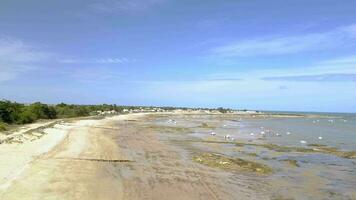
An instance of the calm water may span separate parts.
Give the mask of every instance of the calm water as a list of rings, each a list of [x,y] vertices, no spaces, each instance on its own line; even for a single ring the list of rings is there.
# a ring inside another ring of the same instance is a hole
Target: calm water
[[[276,154],[270,151],[262,151],[250,147],[242,150],[252,153],[258,153],[257,160],[275,168],[278,172],[269,177],[270,182],[274,189],[274,193],[282,197],[294,199],[356,199],[356,164],[355,159],[347,159],[328,154],[314,154],[290,153]],[[252,137],[248,140],[256,142],[256,138],[261,138],[261,132],[265,132],[265,136],[263,142],[287,146],[296,146],[305,147],[309,144],[322,144],[350,151],[356,151],[356,114],[326,114],[328,115],[291,118],[251,118],[243,119],[232,123],[241,130],[231,132],[237,137],[241,135]],[[296,160],[299,166],[295,168],[290,168],[281,162],[286,159]],[[239,157],[243,156],[232,151],[232,154]],[[301,144],[302,140],[307,143]]]
[[[356,151],[356,115],[348,114],[330,114],[317,116],[314,114],[312,115],[297,117],[257,117],[234,115],[176,115],[157,120],[157,124],[164,126],[183,127],[188,129],[182,134],[173,134],[175,139],[181,137],[180,140],[189,139],[186,137],[194,137],[205,140],[212,140],[225,141],[227,135],[235,141],[258,143],[272,143],[284,146],[289,146],[308,147],[308,144],[322,144],[338,148],[347,151]],[[312,200],[317,199],[356,199],[356,159],[349,159],[336,156],[332,154],[324,153],[280,152],[270,149],[251,145],[238,146],[231,144],[224,144],[194,143],[194,148],[209,152],[214,152],[224,155],[258,162],[269,166],[274,170],[274,174],[264,177],[260,177],[261,181],[267,181],[271,199],[288,199],[303,200],[308,199]],[[290,160],[296,161],[297,165],[296,167],[285,161]],[[174,119],[174,123],[168,121],[168,118]],[[211,136],[212,131],[217,135]],[[307,143],[301,144],[302,140]]]
[[[339,148],[345,150],[356,150],[356,114],[329,114],[326,116],[307,118],[302,117],[294,118],[272,118],[262,119],[244,120],[242,123],[247,133],[252,132],[258,135],[262,131],[266,132],[266,139],[268,142],[282,145],[295,146],[306,146],[299,141],[303,140],[310,144],[313,143],[322,144]]]

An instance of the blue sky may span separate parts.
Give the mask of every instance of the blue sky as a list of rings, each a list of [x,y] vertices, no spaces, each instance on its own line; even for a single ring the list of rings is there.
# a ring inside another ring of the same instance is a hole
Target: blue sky
[[[207,107],[225,107],[270,110],[319,111],[332,112],[356,112],[356,1],[316,0],[281,1],[191,0],[73,0],[52,1],[34,0],[30,1],[10,0],[1,0],[0,5],[0,98],[26,102],[40,101],[48,103],[57,103],[61,102],[86,104],[111,103],[130,105],[161,105]]]

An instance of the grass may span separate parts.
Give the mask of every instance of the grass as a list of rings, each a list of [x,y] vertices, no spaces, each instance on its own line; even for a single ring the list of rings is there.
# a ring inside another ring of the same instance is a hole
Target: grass
[[[244,171],[253,172],[259,174],[269,174],[273,172],[272,168],[271,168],[266,165],[259,163],[251,161],[238,158],[233,158],[225,156],[219,154],[207,153],[202,153],[202,154],[194,156],[193,159],[194,161],[207,166],[226,170],[239,171]]]

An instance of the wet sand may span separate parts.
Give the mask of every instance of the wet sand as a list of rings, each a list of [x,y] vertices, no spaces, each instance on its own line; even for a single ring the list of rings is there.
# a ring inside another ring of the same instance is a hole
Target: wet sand
[[[16,176],[7,176],[2,172],[0,186],[0,199],[98,199],[227,199],[289,199],[276,193],[275,189],[279,187],[283,188],[283,181],[271,181],[270,174],[262,174],[252,170],[245,170],[239,166],[225,167],[233,164],[234,156],[228,153],[230,148],[236,148],[234,144],[188,142],[197,138],[191,132],[200,131],[209,132],[213,127],[218,125],[216,121],[226,119],[218,115],[211,117],[177,114],[172,115],[168,114],[161,115],[153,114],[133,114],[113,117],[101,120],[89,120],[73,123],[66,128],[49,133],[45,136],[35,141],[21,144],[0,144],[0,152],[4,155],[9,155],[0,162],[1,170],[5,168],[18,167],[14,162],[4,162],[6,158],[26,159],[26,167],[17,171]],[[312,173],[304,175],[312,178],[310,189],[312,190],[314,184],[324,184]],[[207,159],[206,153],[213,155],[215,166],[205,164],[210,162],[200,162],[200,159]],[[29,146],[14,154],[10,154],[11,150],[20,146]],[[322,194],[314,192],[316,199],[328,199]],[[35,148],[41,148],[51,140],[53,144],[40,151]],[[206,141],[217,141],[216,137],[206,136]],[[208,125],[202,125],[201,121],[206,121]],[[265,164],[268,162],[258,161],[258,163]],[[288,192],[300,192],[300,190],[294,190]],[[171,118],[177,119],[173,124]],[[249,159],[254,162],[257,160]]]

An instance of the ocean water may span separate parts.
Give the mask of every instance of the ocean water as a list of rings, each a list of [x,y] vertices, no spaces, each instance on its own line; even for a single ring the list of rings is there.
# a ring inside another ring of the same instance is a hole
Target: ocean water
[[[266,137],[267,142],[281,145],[294,146],[305,146],[308,144],[321,144],[349,151],[356,150],[356,114],[333,114],[329,113],[323,115],[307,117],[291,117],[256,119],[244,120],[242,121],[245,131],[249,132],[253,132],[258,135],[263,131],[266,133]],[[302,139],[306,144],[301,144]]]
[[[326,145],[330,147],[336,147],[340,150],[347,151],[356,151],[356,114],[332,114],[298,113],[300,116],[260,115],[256,116],[250,115],[168,115],[158,119],[156,123],[163,126],[183,127],[188,129],[181,129],[181,134],[166,134],[175,139],[191,141],[191,137],[199,140],[208,141],[214,140],[219,141],[231,141],[231,143],[210,144],[206,143],[193,143],[191,148],[187,149],[188,152],[197,150],[216,153],[234,158],[249,160],[264,164],[273,169],[273,174],[257,178],[257,181],[266,182],[269,188],[268,196],[272,199],[293,199],[298,200],[313,199],[356,199],[356,159],[343,158],[331,153],[320,153],[316,152],[310,153],[291,151],[280,151],[259,146],[249,145],[234,145],[233,141],[247,144],[251,143],[258,144],[277,144],[281,146],[292,146],[313,148],[307,145],[314,144]],[[291,165],[287,160],[297,162]],[[236,171],[232,176],[241,174]],[[214,137],[210,134],[214,132]],[[228,134],[229,139],[225,139]],[[304,140],[306,143],[299,142]]]
[[[273,167],[276,172],[268,178],[272,187],[273,192],[277,198],[304,199],[356,199],[356,160],[338,157],[334,155],[321,153],[313,154],[290,152],[279,153],[267,150],[261,151],[253,147],[249,147],[241,150],[251,153],[257,153],[258,155],[255,159],[268,165]],[[238,139],[240,135],[255,137],[248,140],[251,142],[257,142],[261,139],[262,143],[270,143],[285,146],[291,146],[304,147],[308,148],[308,144],[319,144],[337,148],[346,151],[356,151],[356,114],[333,114],[331,113],[315,115],[315,113],[298,113],[306,116],[292,117],[271,117],[239,118],[238,122],[234,122],[235,126],[239,128],[239,131],[232,129],[231,134],[234,134]],[[282,162],[284,160],[293,160],[297,161],[298,167],[291,167]],[[231,154],[237,157],[250,159],[232,149]],[[307,143],[300,143],[304,141]]]

